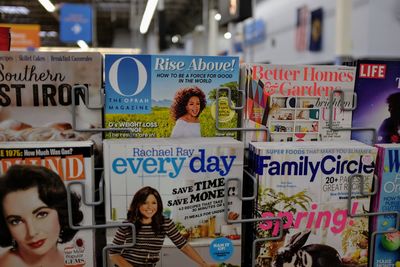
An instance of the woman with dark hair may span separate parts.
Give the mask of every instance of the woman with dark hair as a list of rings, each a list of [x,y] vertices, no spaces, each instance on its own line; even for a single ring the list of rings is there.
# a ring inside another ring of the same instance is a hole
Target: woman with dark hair
[[[390,116],[383,121],[378,130],[378,138],[377,143],[400,143],[400,92],[394,93],[388,96],[387,101],[388,105],[388,109]]]
[[[214,266],[214,264],[208,264],[202,258],[187,242],[185,238],[180,234],[172,220],[163,216],[162,212],[163,208],[161,197],[157,190],[148,186],[139,190],[134,196],[127,215],[128,219],[127,221],[134,224],[136,229],[136,243],[131,247],[123,249],[110,249],[110,258],[112,262],[120,267],[128,267],[155,266],[160,258],[160,252],[165,238],[167,235],[177,247],[200,266]],[[114,245],[120,245],[132,243],[132,232],[131,227],[119,227],[113,241]]]
[[[192,86],[194,87],[183,88],[177,91],[175,95],[173,103],[171,107],[171,113],[172,117],[176,122],[172,132],[171,137],[200,137],[200,127],[199,116],[206,106],[206,98],[204,93],[201,89],[196,86]]]
[[[77,231],[70,228],[68,221],[67,194],[66,188],[61,178],[54,172],[42,166],[24,165],[12,165],[0,179],[0,247],[12,247],[0,256],[0,267],[26,267],[30,266],[53,267],[64,267],[64,253],[57,248],[58,243],[64,243],[72,240]],[[83,213],[79,210],[80,198],[75,194],[71,194],[73,224],[79,224],[83,219]]]

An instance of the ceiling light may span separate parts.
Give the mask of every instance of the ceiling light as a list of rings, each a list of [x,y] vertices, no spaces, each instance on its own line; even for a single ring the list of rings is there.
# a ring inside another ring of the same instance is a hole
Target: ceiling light
[[[196,25],[195,28],[196,33],[197,32],[201,32],[205,31],[205,29],[204,25]]]
[[[42,5],[48,12],[53,12],[55,11],[55,7],[51,2],[50,0],[38,0]]]
[[[48,33],[47,31],[47,36],[50,37],[57,37],[58,35],[59,34],[55,31],[49,31]]]
[[[83,40],[78,40],[77,42],[78,46],[82,49],[89,49],[89,47],[85,41]]]
[[[215,14],[214,18],[216,21],[220,21],[222,17],[220,13],[216,13],[218,14]]]
[[[153,16],[155,10],[158,2],[158,0],[148,0],[143,16],[141,21],[140,28],[140,33],[144,34],[146,33],[148,29]]]
[[[172,43],[174,43],[174,44],[179,42],[180,37],[178,35],[174,35],[174,37],[173,35],[171,39]]]
[[[224,38],[227,39],[231,39],[232,35],[230,32],[226,32],[224,35]]]
[[[0,13],[11,14],[18,14],[27,15],[31,12],[25,7],[21,6],[0,6]]]
[[[43,38],[48,37],[57,37],[58,35],[59,34],[55,31],[40,31],[39,34],[39,36]]]

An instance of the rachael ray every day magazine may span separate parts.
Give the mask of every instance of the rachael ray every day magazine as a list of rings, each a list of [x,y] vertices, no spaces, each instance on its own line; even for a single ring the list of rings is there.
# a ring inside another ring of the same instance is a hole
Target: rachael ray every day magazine
[[[106,212],[106,222],[124,221],[132,199],[136,192],[146,186],[151,186],[160,193],[163,205],[163,215],[173,220],[179,231],[200,254],[208,261],[219,263],[223,262],[241,266],[241,224],[228,224],[225,220],[225,205],[228,205],[227,215],[230,220],[240,219],[242,212],[242,203],[238,196],[242,182],[244,149],[242,143],[230,137],[214,137],[210,138],[187,138],[183,139],[169,138],[121,139],[105,140],[104,145],[105,150]],[[179,256],[181,266],[191,266],[195,265],[166,238],[163,249],[171,249],[176,257],[162,257],[162,264],[173,264]],[[222,242],[221,251],[218,251],[218,242]],[[224,195],[227,183],[227,196]],[[236,178],[228,182],[227,178]],[[113,235],[109,235],[110,239],[112,240]]]

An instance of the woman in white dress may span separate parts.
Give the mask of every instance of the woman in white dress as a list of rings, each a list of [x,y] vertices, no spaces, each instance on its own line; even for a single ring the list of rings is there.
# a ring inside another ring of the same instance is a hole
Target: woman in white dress
[[[199,116],[206,106],[206,98],[204,93],[198,86],[192,86],[194,87],[183,88],[177,91],[174,98],[174,101],[171,107],[171,114],[176,123],[172,131],[171,137],[200,137],[200,125]]]

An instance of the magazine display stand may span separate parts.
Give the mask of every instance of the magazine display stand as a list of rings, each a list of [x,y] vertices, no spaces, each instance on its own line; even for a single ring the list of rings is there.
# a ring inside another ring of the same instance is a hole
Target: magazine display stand
[[[340,107],[342,111],[354,111],[357,107],[357,93],[353,92],[353,107],[349,108],[345,108],[344,105],[344,96],[345,92],[342,90],[334,90],[330,95],[329,115],[328,126],[330,130],[335,131],[370,131],[372,134],[372,145],[376,143],[376,136],[377,136],[376,132],[377,132],[375,128],[363,127],[348,127],[350,128],[341,127],[337,128],[333,126],[333,95],[339,93],[341,98],[340,100],[341,106],[342,107]]]
[[[371,240],[369,246],[369,257],[372,257],[376,237],[378,234],[393,233],[400,227],[400,212],[380,212],[358,213],[356,214],[351,212],[352,200],[352,185],[355,179],[359,179],[361,186],[361,195],[366,196],[371,196],[377,194],[377,187],[374,185],[374,191],[370,192],[363,192],[364,176],[357,174],[353,174],[348,177],[349,183],[348,197],[347,204],[349,217],[365,217],[391,215],[396,217],[396,228],[392,231],[376,231],[371,234]],[[254,239],[252,246],[252,259],[251,266],[255,266],[255,253],[257,243],[261,242],[278,240],[282,238],[283,234],[283,219],[279,217],[259,218],[252,218],[236,220],[230,220],[228,217],[228,205],[225,205],[224,215],[226,223],[231,224],[242,224],[259,222],[264,221],[274,221],[279,222],[279,235],[275,237]],[[370,128],[337,128],[333,127],[333,95],[339,93],[343,101],[345,93],[341,90],[336,90],[331,93],[329,109],[329,129],[333,131],[372,131],[372,143],[375,144],[376,140],[376,129]],[[71,212],[70,186],[75,183],[84,186],[81,182],[72,182],[68,187],[68,198],[69,224],[72,229],[91,229],[112,228],[121,226],[121,223],[109,224],[111,223],[80,227],[73,225],[70,210]],[[242,202],[255,200],[257,196],[257,179],[245,169],[244,172],[250,179],[253,186],[253,196],[245,196],[243,188],[239,183],[237,196]],[[251,131],[266,131],[269,138],[270,136],[269,129],[251,128],[221,128],[219,125],[219,112],[218,101],[216,102],[216,129],[223,131],[236,131],[240,132]],[[108,245],[104,247],[102,252],[103,266],[108,266],[107,255],[107,251],[112,248],[117,248],[128,247],[134,245],[135,239],[135,227],[133,223],[127,224],[123,223],[124,226],[130,226],[132,229],[134,242],[131,244],[126,244],[122,246]],[[97,131],[101,132],[118,131],[132,132],[130,128],[123,129],[119,128],[77,129],[76,124],[75,112],[73,112],[73,128],[77,131]],[[103,187],[104,180],[102,176],[99,186],[100,197],[98,201],[91,202],[87,202],[84,194],[83,199],[85,205],[92,206],[98,205],[104,202]],[[227,89],[228,93],[229,107],[235,111],[243,110],[243,106],[233,108],[230,88],[222,87],[217,90],[217,100],[218,100],[220,91]],[[343,111],[352,111],[356,109],[357,105],[357,97],[354,93],[353,107],[346,110],[344,106],[340,106]],[[224,200],[227,204],[229,186],[226,181],[224,189],[225,195]],[[86,104],[89,109],[101,109],[102,106],[93,107],[89,105],[88,94],[85,94],[87,98]],[[85,86],[78,85],[73,87],[74,95],[77,89],[87,90]],[[244,103],[245,93],[239,88],[242,98],[242,103]],[[104,91],[101,89],[102,103],[104,105]],[[240,179],[228,178],[227,181],[234,181],[238,182]],[[373,261],[369,260],[369,267],[373,267]],[[73,111],[75,111],[75,103],[73,100]],[[376,184],[376,175],[373,183]]]
[[[369,246],[369,255],[371,258],[374,254],[375,242],[377,234],[396,233],[398,228],[400,229],[400,212],[373,212],[357,214],[352,213],[349,208],[348,211],[348,216],[352,218],[357,217],[367,217],[376,216],[395,215],[395,226],[394,230],[390,231],[374,231],[371,235]],[[333,95],[336,93],[340,93],[342,101],[343,100],[344,92],[341,90],[336,90],[331,93],[330,99],[329,114],[329,128],[334,131],[372,131],[372,144],[376,144],[376,139],[377,133],[376,129],[372,128],[364,127],[336,128],[333,127],[332,122],[333,107],[332,103]],[[361,182],[361,195],[366,196],[372,196],[376,194],[378,188],[376,185],[377,178],[374,176],[373,186],[374,190],[373,192],[363,192],[364,184],[364,177],[360,175],[354,174],[349,177],[349,189],[348,206],[351,207],[352,193],[352,185],[355,178],[359,178]],[[341,107],[342,110],[349,110],[354,111],[357,107],[357,95],[358,94],[354,93],[354,103],[352,108],[346,109],[342,106]],[[373,261],[369,259],[369,267],[373,267]]]
[[[349,185],[348,195],[349,193],[348,202],[348,216],[352,218],[363,217],[380,216],[391,215],[395,217],[395,227],[393,231],[376,231],[371,234],[371,239],[369,245],[369,255],[374,255],[374,251],[376,238],[377,234],[396,233],[400,226],[400,212],[372,212],[367,213],[353,214],[350,210],[352,202],[352,191],[351,189],[355,179],[357,178],[360,179],[361,185],[361,195],[366,196],[372,196],[376,194],[379,187],[375,186],[373,192],[363,192],[364,184],[364,177],[361,175],[354,174],[349,177]],[[371,259],[369,262],[369,267],[374,267]],[[373,183],[376,185],[377,177],[375,175]]]
[[[101,128],[91,129],[87,128],[83,129],[79,129],[77,126],[75,97],[72,97],[72,127],[75,131],[80,132],[126,132],[131,134],[132,136],[133,132],[131,128],[117,128],[119,129],[111,128]],[[102,88],[99,90],[100,94],[100,104],[97,106],[91,106],[90,103],[90,98],[89,96],[87,87],[82,85],[77,85],[73,86],[72,91],[73,96],[76,96],[79,91],[83,91],[85,95],[85,99],[86,107],[91,110],[102,110],[104,106],[105,101],[104,98],[105,98],[104,89]]]
[[[313,141],[321,140],[320,135],[320,110],[314,106],[320,97],[293,97],[271,96],[270,109],[274,106],[277,109],[268,122],[268,128],[270,129],[273,141],[283,140],[284,141],[292,141],[296,140],[297,135],[300,135],[302,140],[309,140]]]
[[[217,88],[216,95],[216,118],[215,120],[216,124],[215,126],[217,130],[222,131],[237,131],[241,132],[252,131],[265,131],[267,136],[267,139],[269,142],[270,138],[270,133],[268,129],[260,128],[222,128],[219,124],[219,101],[218,101],[220,94],[220,92],[224,91],[228,91],[228,105],[230,109],[238,111],[243,111],[244,107],[242,104],[242,106],[234,107],[232,104],[231,89],[228,87],[219,87],[221,88]],[[238,90],[240,95],[241,95],[241,99],[240,102],[242,103],[246,103],[245,100],[245,93],[243,89],[239,88]]]
[[[379,234],[394,233],[400,228],[400,212],[372,212],[355,214],[351,212],[352,198],[352,191],[354,180],[359,178],[361,187],[361,196],[372,196],[376,194],[378,188],[376,185],[376,181],[377,177],[375,175],[374,178],[373,185],[374,191],[370,192],[364,192],[364,176],[357,174],[353,174],[348,177],[349,182],[348,199],[347,203],[348,211],[347,215],[351,218],[363,217],[380,216],[390,215],[395,216],[395,226],[394,230],[386,231],[374,231],[371,235],[368,254],[371,258],[374,252],[376,236]],[[333,90],[330,96],[329,111],[329,129],[333,131],[372,131],[372,144],[375,144],[376,140],[376,129],[372,128],[364,127],[335,128],[333,125],[333,95],[339,93],[341,98],[341,109],[344,111],[354,111],[357,107],[357,96],[354,92],[353,101],[353,107],[349,108],[345,108],[343,104],[344,102],[344,90]],[[279,236],[268,238],[258,238],[254,239],[252,249],[252,262],[251,266],[255,267],[255,258],[256,244],[259,242],[278,240],[282,238],[283,230],[283,223],[282,218],[275,217],[273,218],[267,218],[271,221],[279,221]],[[225,217],[228,223],[251,223],[266,220],[260,218],[248,219],[244,219],[234,222],[227,220],[227,211],[225,208]],[[255,200],[256,194],[250,197],[243,197],[243,193],[241,190],[238,197],[243,201]],[[244,171],[253,181],[254,187],[256,188],[257,180],[255,177],[245,170]],[[261,130],[263,129],[236,128],[237,131],[248,131]],[[217,99],[219,90],[228,90],[229,92],[229,104],[231,100],[230,88],[219,88],[217,92]],[[369,259],[369,267],[373,267],[373,261]],[[268,128],[263,130],[267,131],[267,136],[270,136]],[[217,107],[216,116],[218,117],[218,105]],[[218,127],[218,119],[216,121],[216,127]],[[225,195],[227,192],[227,187],[225,187]],[[223,131],[227,129],[219,129]],[[258,192],[255,188],[254,192]]]
[[[103,266],[107,266],[107,250],[115,248],[126,248],[134,245],[136,237],[135,225],[131,223],[123,223],[103,224],[99,224],[88,226],[77,226],[73,224],[72,212],[71,195],[71,185],[79,185],[82,189],[85,184],[79,181],[74,181],[67,185],[67,193],[68,215],[68,220],[70,228],[76,230],[85,230],[89,229],[91,230],[109,228],[116,228],[122,226],[124,226],[132,228],[132,236],[133,242],[122,245],[108,245],[103,248],[102,252],[102,256]],[[82,200],[83,198],[83,204],[89,206],[96,206],[102,204],[104,200],[103,191],[103,187],[104,179],[103,174],[101,180],[99,184],[99,201],[88,202],[85,193],[87,191],[83,190]]]
[[[134,242],[122,245],[117,245],[109,244],[104,247],[102,251],[102,266],[108,266],[107,253],[109,249],[118,248],[125,248],[133,246],[135,244],[136,234],[135,225],[131,223],[116,223],[98,224],[90,226],[77,226],[73,224],[71,205],[71,186],[75,184],[84,187],[83,182],[75,181],[68,184],[67,189],[68,219],[69,225],[72,229],[79,230],[90,229],[94,230],[97,229],[116,228],[122,226],[127,226],[132,228],[132,241]],[[114,131],[125,132],[132,132],[130,128],[122,129],[103,128],[89,129],[81,129],[77,128],[76,119],[76,110],[75,97],[72,97],[72,126],[75,131],[84,132],[110,132]],[[89,95],[85,86],[81,85],[75,85],[72,89],[73,95],[75,96],[79,90],[83,90],[85,93],[86,106],[88,109],[101,110],[104,104],[104,91],[102,88],[100,91],[100,96],[101,102],[99,106],[90,106],[90,100]],[[85,194],[86,190],[83,190],[82,200],[84,205],[91,206],[96,206],[104,203],[104,192],[103,188],[104,182],[104,172],[102,172],[101,177],[98,188],[99,194],[99,200],[91,202],[88,202]]]

